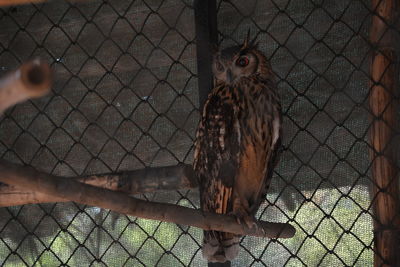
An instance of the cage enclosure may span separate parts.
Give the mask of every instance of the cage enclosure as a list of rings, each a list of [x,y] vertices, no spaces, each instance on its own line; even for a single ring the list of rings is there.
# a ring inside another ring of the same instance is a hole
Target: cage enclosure
[[[5,1],[6,6],[0,7],[0,77],[29,60],[38,57],[49,62],[54,74],[52,90],[48,95],[19,104],[7,110],[0,118],[0,157],[5,160],[34,168],[56,176],[75,177],[103,174],[114,174],[146,168],[193,163],[193,144],[201,107],[212,85],[210,56],[213,43],[223,47],[241,43],[249,30],[258,40],[260,49],[267,57],[275,74],[283,109],[283,150],[265,201],[257,214],[257,218],[274,222],[288,222],[296,228],[295,237],[288,239],[272,239],[247,236],[241,239],[239,256],[229,264],[238,266],[397,266],[400,230],[399,183],[397,172],[397,138],[398,26],[398,5],[393,1],[374,1],[341,0],[336,1],[236,0],[227,1],[151,0],[133,1],[112,0],[71,2],[63,1],[17,5],[17,1]],[[207,266],[201,254],[202,230],[194,227],[142,219],[72,202],[41,203],[0,207],[0,266]],[[176,190],[148,192],[136,196],[141,199],[175,204],[193,208],[200,207],[197,188],[176,188]],[[0,199],[9,197],[8,187],[0,183]]]

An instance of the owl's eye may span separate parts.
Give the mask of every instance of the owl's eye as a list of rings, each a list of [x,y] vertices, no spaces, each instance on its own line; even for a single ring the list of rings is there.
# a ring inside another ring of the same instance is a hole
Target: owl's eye
[[[217,62],[216,63],[216,67],[217,71],[222,72],[224,69],[223,65],[221,63]]]
[[[246,57],[239,57],[241,58],[237,59],[236,64],[237,65],[241,67],[244,67],[248,65],[249,63],[249,59]]]

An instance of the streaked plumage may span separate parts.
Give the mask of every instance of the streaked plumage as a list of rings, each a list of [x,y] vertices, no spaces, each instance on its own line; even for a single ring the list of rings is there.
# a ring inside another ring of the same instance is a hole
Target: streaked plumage
[[[265,57],[247,37],[243,45],[228,48],[216,53],[214,57],[213,68],[215,80],[215,87],[210,93],[204,106],[202,116],[198,128],[195,147],[194,168],[199,178],[201,208],[206,211],[224,214],[233,214],[242,222],[252,226],[255,214],[264,198],[272,176],[272,172],[277,160],[277,151],[280,145],[281,125],[281,108],[272,73]],[[209,262],[222,262],[233,259],[238,253],[240,236],[229,233],[210,231],[204,231],[203,250],[203,255]]]

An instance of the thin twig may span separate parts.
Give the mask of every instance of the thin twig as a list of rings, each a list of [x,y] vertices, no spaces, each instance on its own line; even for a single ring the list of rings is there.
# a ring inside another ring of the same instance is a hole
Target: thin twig
[[[260,227],[251,229],[237,223],[235,218],[232,216],[209,213],[176,205],[163,203],[145,201],[131,197],[124,193],[101,188],[60,177],[54,177],[29,168],[14,164],[1,160],[0,163],[0,181],[9,184],[50,195],[67,199],[80,203],[112,210],[119,213],[150,219],[192,226],[208,230],[213,230],[229,232],[244,235],[248,235],[264,237],[281,238],[288,238],[294,236],[295,230],[291,225],[282,223],[259,222]]]

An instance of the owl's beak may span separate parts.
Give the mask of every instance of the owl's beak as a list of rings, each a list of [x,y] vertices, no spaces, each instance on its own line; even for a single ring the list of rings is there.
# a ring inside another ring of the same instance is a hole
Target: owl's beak
[[[232,83],[233,79],[233,75],[232,74],[231,69],[228,68],[226,72],[226,81],[227,79],[228,83]]]

